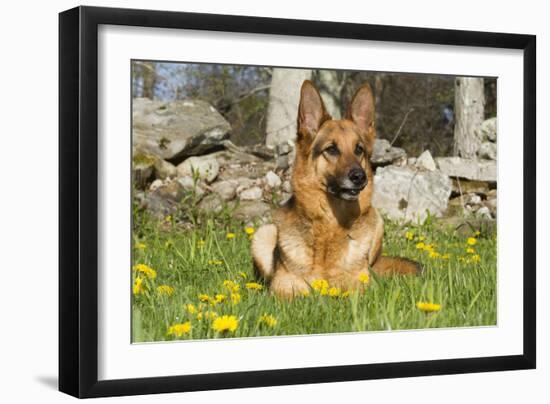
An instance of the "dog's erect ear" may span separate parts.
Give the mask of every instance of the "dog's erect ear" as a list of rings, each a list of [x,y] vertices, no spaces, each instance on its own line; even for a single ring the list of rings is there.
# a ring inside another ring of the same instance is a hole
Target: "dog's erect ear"
[[[352,120],[355,124],[365,131],[369,137],[375,138],[374,124],[375,112],[375,106],[373,94],[369,84],[365,84],[357,90],[348,108],[346,115],[346,119]]]
[[[305,137],[313,138],[317,133],[322,123],[331,118],[329,114],[327,113],[320,94],[311,81],[305,80],[302,85],[301,89],[297,123],[298,129],[298,138]]]

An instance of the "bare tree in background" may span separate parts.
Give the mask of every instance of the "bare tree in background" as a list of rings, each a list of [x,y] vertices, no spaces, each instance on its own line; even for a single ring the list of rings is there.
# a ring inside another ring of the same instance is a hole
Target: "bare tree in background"
[[[155,64],[152,62],[142,62],[142,71],[143,83],[142,96],[146,98],[153,99],[154,97],[154,91],[157,78],[156,77],[156,73]]]
[[[311,79],[312,74],[312,70],[295,69],[273,68],[271,84],[269,94],[269,101],[267,113],[266,130],[266,146],[273,147],[290,140],[295,140],[297,127],[296,129],[297,114],[300,95],[300,89],[304,80]]]
[[[333,70],[318,70],[315,75],[317,80],[319,83],[319,90],[328,113],[332,116],[333,119],[341,119],[341,98],[342,92],[345,82],[345,72],[340,72]]]
[[[153,99],[155,94],[155,89],[158,79],[157,65],[153,62],[145,61],[133,61],[132,66],[133,97],[143,97]]]
[[[484,118],[485,97],[484,94],[484,82],[483,78],[472,78],[463,77],[455,79],[455,118],[454,141],[454,154],[466,158],[476,158],[476,153],[480,145],[480,140],[476,134],[476,128],[483,122]]]

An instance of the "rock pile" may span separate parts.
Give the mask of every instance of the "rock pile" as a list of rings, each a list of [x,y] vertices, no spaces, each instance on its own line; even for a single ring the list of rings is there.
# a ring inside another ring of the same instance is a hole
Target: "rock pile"
[[[228,140],[231,125],[212,107],[204,101],[180,101],[168,103],[136,98],[133,102],[133,165],[134,195],[139,204],[160,217],[172,214],[179,208],[192,206],[205,212],[218,213],[226,209],[237,219],[248,221],[255,219],[267,220],[274,205],[281,204],[291,196],[290,176],[294,152],[292,144],[283,144],[272,150],[259,146],[248,148],[237,147]],[[434,159],[428,149],[416,158],[407,156],[405,150],[392,146],[386,139],[377,139],[371,160],[375,169],[373,204],[390,219],[403,222],[424,222],[429,215],[440,217],[468,217],[494,220],[497,214],[496,191],[496,118],[485,121],[478,129],[478,134],[483,140],[476,161],[454,157],[439,157]]]

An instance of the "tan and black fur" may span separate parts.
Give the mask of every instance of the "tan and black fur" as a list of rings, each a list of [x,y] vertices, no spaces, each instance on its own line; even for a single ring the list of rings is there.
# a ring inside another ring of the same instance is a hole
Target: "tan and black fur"
[[[330,285],[349,290],[360,286],[359,275],[373,271],[379,275],[402,274],[417,274],[420,269],[418,263],[402,258],[382,257],[383,220],[377,210],[370,205],[373,188],[373,172],[369,160],[372,154],[375,136],[374,119],[374,100],[370,86],[364,85],[356,93],[347,111],[345,119],[333,120],[328,114],[318,91],[310,81],[305,81],[302,86],[298,117],[298,129],[296,147],[296,156],[292,178],[293,195],[286,205],[274,212],[274,223],[260,227],[254,236],[252,250],[255,267],[259,275],[270,284],[271,291],[277,295],[289,298],[309,291],[311,283],[317,279],[326,279]]]

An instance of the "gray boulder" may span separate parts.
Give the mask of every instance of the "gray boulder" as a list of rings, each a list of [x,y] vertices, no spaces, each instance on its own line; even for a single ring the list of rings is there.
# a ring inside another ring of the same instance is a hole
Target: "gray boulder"
[[[132,124],[134,148],[148,151],[164,159],[177,159],[195,155],[200,155],[217,146],[228,137],[230,130],[230,125],[209,103],[199,100],[191,100],[167,102],[136,97],[133,101],[133,120]]]
[[[493,117],[482,122],[478,128],[476,129],[476,133],[477,137],[483,141],[487,140],[492,142],[496,142],[497,136],[497,118]]]
[[[492,160],[480,160],[466,159],[458,157],[441,157],[436,158],[436,162],[442,173],[451,177],[456,177],[465,178],[470,180],[481,181],[496,182],[497,178],[497,168],[496,161]]]
[[[174,181],[172,182],[177,184],[185,191],[194,193],[196,197],[201,197],[204,195],[204,191],[200,185],[200,183],[195,181],[192,177],[188,176],[183,176],[185,177],[179,177]]]
[[[478,157],[484,159],[497,160],[497,145],[496,143],[488,142],[482,142],[477,152]]]
[[[172,178],[177,175],[177,171],[175,166],[169,162],[159,158],[155,161],[154,165],[155,177],[158,179],[163,179]]]
[[[209,194],[201,200],[198,206],[200,210],[210,213],[218,213],[222,211],[224,204],[224,202],[219,195],[215,194]]]
[[[177,166],[177,174],[180,176],[190,176],[192,177],[196,175],[201,179],[209,183],[215,180],[218,175],[220,167],[218,161],[214,158],[208,155],[204,156],[197,156],[188,158]]]
[[[404,149],[391,146],[389,140],[376,138],[373,149],[373,153],[371,157],[371,163],[376,166],[380,166],[392,164],[393,162],[401,160],[406,160],[407,156]]]
[[[415,166],[420,169],[430,171],[435,171],[436,169],[436,165],[429,150],[425,150],[416,160],[415,162]]]
[[[400,222],[408,222],[423,223],[428,216],[428,212],[432,215],[440,217],[446,209],[451,190],[451,182],[449,178],[437,171],[420,171],[405,167],[388,166],[377,169],[374,179],[374,191],[372,199],[372,204],[391,219]]]
[[[231,180],[222,181],[216,182],[211,186],[212,191],[220,196],[224,201],[228,201],[234,199],[236,195],[236,190],[238,186],[238,182]]]
[[[280,187],[282,183],[281,179],[275,172],[271,171],[268,171],[265,177],[265,181],[267,186],[272,189]]]
[[[242,191],[239,195],[239,199],[242,201],[253,201],[260,200],[262,197],[263,192],[261,188],[259,186],[255,186],[248,189]]]

